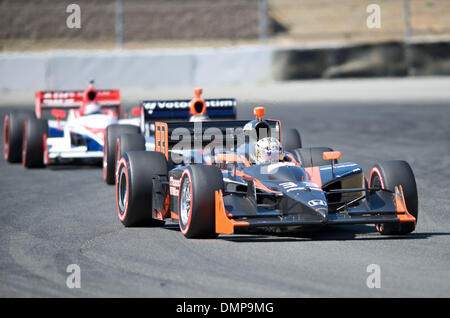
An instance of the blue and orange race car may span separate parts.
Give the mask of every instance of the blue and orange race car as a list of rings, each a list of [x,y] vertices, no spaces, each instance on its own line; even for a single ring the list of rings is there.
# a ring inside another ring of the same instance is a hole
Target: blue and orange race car
[[[228,234],[257,231],[264,229],[274,231],[294,231],[321,227],[332,224],[374,224],[381,234],[404,234],[412,232],[415,228],[418,216],[418,200],[415,179],[409,164],[404,161],[388,161],[375,165],[365,177],[361,166],[352,162],[339,162],[341,153],[325,147],[291,149],[286,152],[282,146],[281,123],[277,120],[264,119],[264,108],[255,108],[256,119],[245,121],[236,120],[193,122],[155,122],[155,151],[126,151],[118,161],[116,181],[116,201],[118,217],[123,224],[128,227],[146,224],[161,225],[168,219],[177,220],[181,231],[187,238],[215,237],[219,234]]]

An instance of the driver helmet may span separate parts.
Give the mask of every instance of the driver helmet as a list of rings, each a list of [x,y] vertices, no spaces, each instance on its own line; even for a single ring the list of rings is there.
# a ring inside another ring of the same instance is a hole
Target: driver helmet
[[[258,164],[262,164],[275,163],[280,161],[284,157],[284,153],[281,144],[279,140],[273,137],[265,137],[257,141],[255,145],[255,162]]]
[[[90,102],[86,104],[84,111],[84,115],[102,114],[102,110],[100,104],[96,102]]]

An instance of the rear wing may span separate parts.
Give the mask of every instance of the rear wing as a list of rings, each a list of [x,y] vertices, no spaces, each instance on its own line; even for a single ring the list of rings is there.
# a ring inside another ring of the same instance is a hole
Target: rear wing
[[[35,110],[37,118],[42,118],[43,112],[47,110],[60,109],[64,110],[73,109],[77,109],[83,104],[84,94],[85,91],[81,90],[69,90],[65,91],[37,91],[35,94]],[[120,90],[96,90],[96,101],[100,104],[102,108],[111,109],[115,110],[120,118],[121,107],[120,96]]]
[[[244,137],[244,127],[250,122],[247,120],[230,120],[226,121],[214,121],[192,122],[154,122],[155,151],[161,152],[165,154],[167,159],[169,152],[173,146],[179,143],[184,143],[189,142],[192,149],[194,149],[200,145],[203,147],[207,144],[217,140],[216,138],[219,134],[222,142],[233,142],[234,143],[245,140],[239,138]],[[281,128],[280,121],[276,120],[265,120],[269,125],[270,129],[276,133],[276,137],[281,138]]]
[[[160,121],[187,119],[190,117],[190,104],[191,100],[165,100],[153,101],[149,100],[147,101],[142,101],[141,106],[141,114],[144,123],[157,120]],[[219,119],[223,120],[236,118],[236,100],[229,98],[222,98],[218,99],[204,99],[206,107],[206,116],[212,119]]]

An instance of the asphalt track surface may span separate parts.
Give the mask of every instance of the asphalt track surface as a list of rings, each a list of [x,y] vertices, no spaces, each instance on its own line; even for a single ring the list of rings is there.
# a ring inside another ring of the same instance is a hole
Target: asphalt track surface
[[[268,117],[281,119],[284,125],[299,128],[305,146],[330,146],[343,153],[343,160],[359,162],[366,172],[377,161],[402,158],[411,164],[418,184],[420,213],[416,231],[406,236],[380,236],[373,226],[333,226],[311,234],[295,233],[280,235],[261,233],[254,235],[221,235],[216,240],[186,240],[175,223],[167,223],[163,228],[125,228],[119,221],[115,209],[114,187],[104,185],[101,168],[78,165],[51,166],[44,169],[25,170],[20,164],[11,165],[0,159],[0,214],[0,297],[7,297],[450,297],[450,104],[431,101],[427,103],[376,103],[364,104],[334,103],[319,104],[284,103],[267,106]],[[69,289],[66,285],[68,264],[78,264],[81,270],[81,289]],[[369,264],[379,264],[381,272],[381,288],[369,289],[366,284]],[[238,111],[239,118],[251,118],[251,107],[243,104]],[[1,122],[8,107],[0,108]]]

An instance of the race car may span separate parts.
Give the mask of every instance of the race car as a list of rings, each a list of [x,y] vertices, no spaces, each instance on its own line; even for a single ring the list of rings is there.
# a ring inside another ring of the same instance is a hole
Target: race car
[[[103,155],[103,147],[104,135],[106,127],[114,123],[121,124],[130,132],[139,132],[139,118],[127,119],[120,119],[121,113],[120,90],[96,90],[91,80],[86,90],[72,91],[38,91],[35,95],[35,110],[13,111],[7,114],[4,119],[4,131],[3,146],[5,159],[10,162],[21,162],[26,168],[42,167],[54,162],[66,162],[78,159],[92,163],[100,162]]]
[[[326,147],[311,147],[294,149],[290,152],[283,149],[281,141],[282,135],[280,121],[264,119],[264,108],[254,108],[256,119],[247,121],[155,122],[155,151],[130,151],[123,154],[118,163],[115,188],[117,213],[122,224],[127,227],[147,225],[160,227],[167,220],[177,221],[182,234],[188,238],[214,238],[220,234],[249,233],[256,231],[298,231],[316,229],[335,224],[374,224],[381,234],[404,234],[412,232],[415,228],[418,216],[418,202],[416,182],[411,168],[407,162],[399,160],[383,162],[374,166],[366,178],[360,165],[352,162],[339,162],[342,153]],[[179,136],[181,128],[184,134],[181,143]]]
[[[148,100],[141,103],[139,108],[133,109],[132,114],[140,116],[140,133],[130,132],[129,129],[117,124],[108,126],[106,131],[104,145],[103,176],[106,183],[110,185],[115,185],[115,176],[118,160],[125,152],[135,150],[142,150],[155,151],[155,121],[176,121],[182,120],[188,122],[198,122],[222,120],[232,120],[236,119],[236,113],[237,103],[235,99],[231,98],[223,98],[205,99],[201,97],[204,89],[198,88],[194,88],[194,98],[190,100]],[[283,132],[283,145],[285,149],[289,150],[301,147],[301,138],[299,132],[295,129],[285,128]]]

